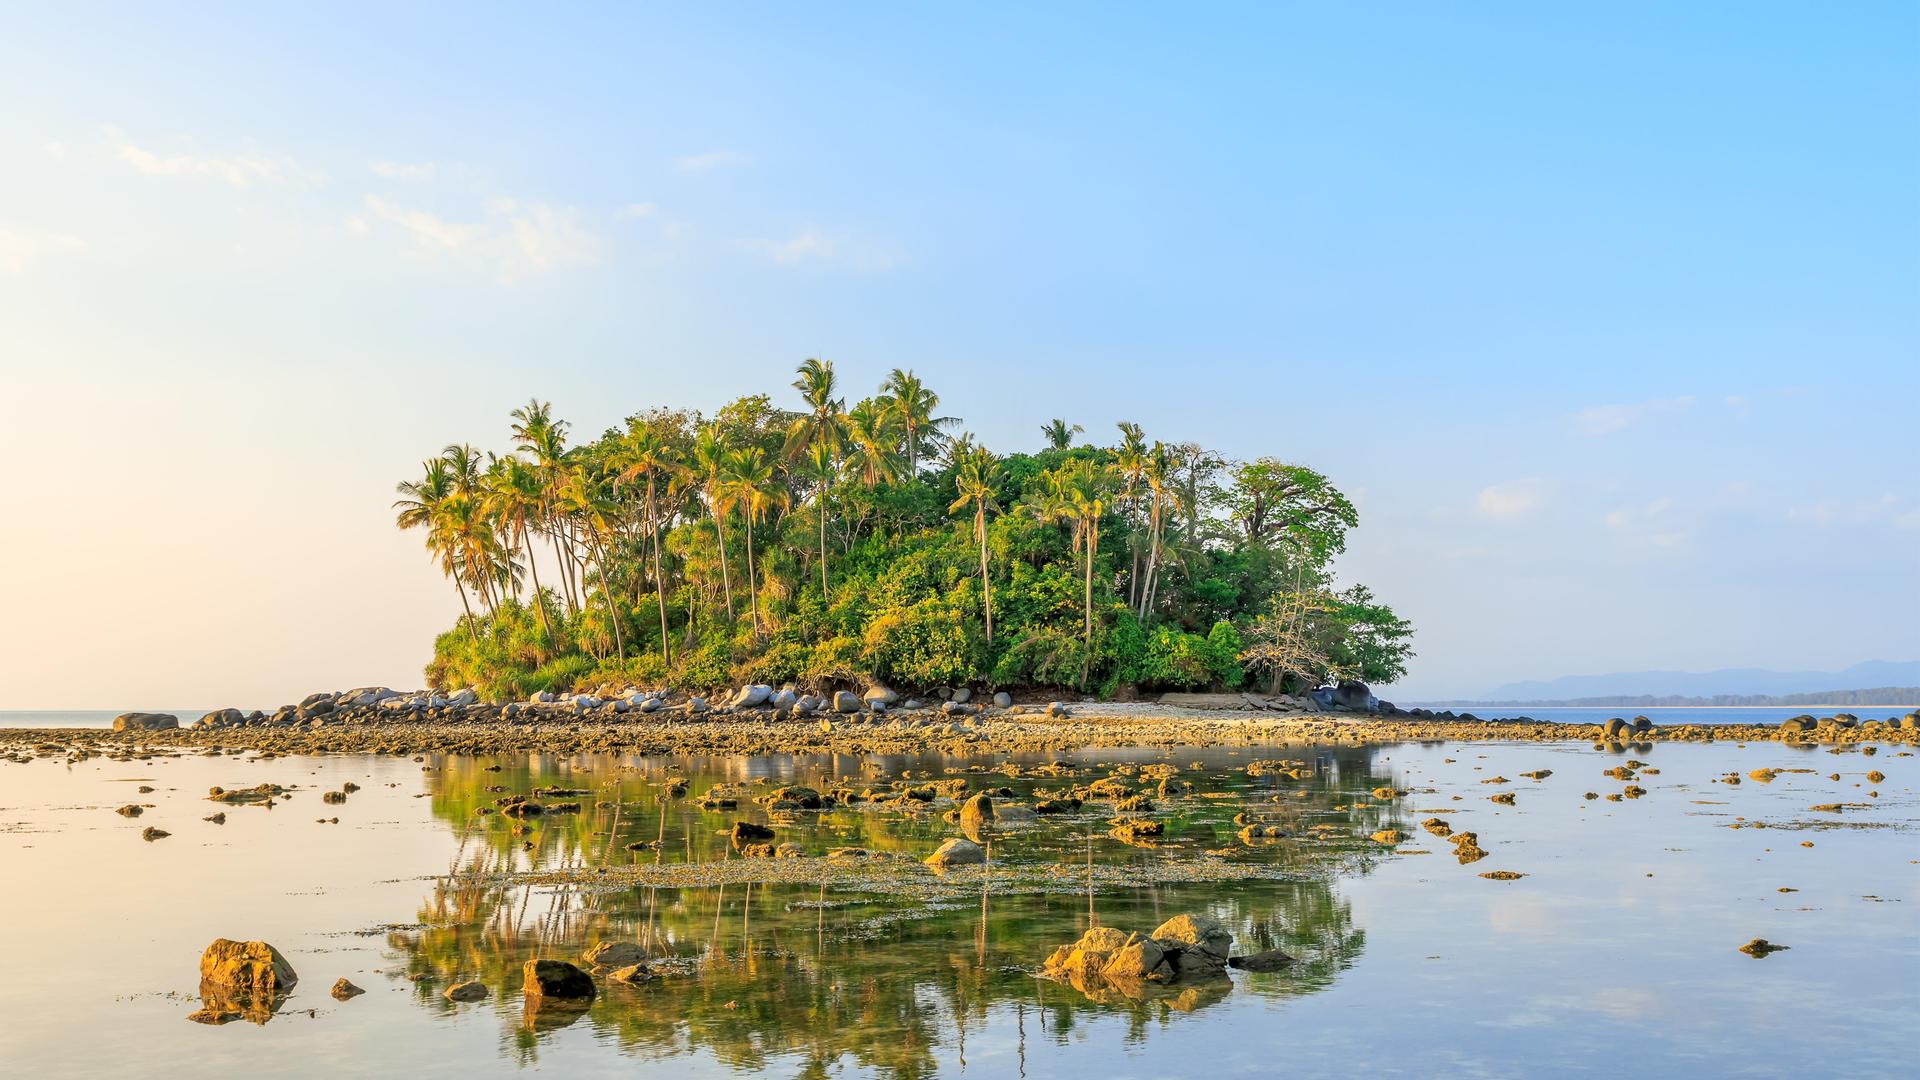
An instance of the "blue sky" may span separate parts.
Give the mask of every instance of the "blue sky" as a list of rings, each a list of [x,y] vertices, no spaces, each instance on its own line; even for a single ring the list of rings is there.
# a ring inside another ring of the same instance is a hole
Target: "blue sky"
[[[1229,7],[587,8],[12,6],[0,20],[0,360],[17,454],[27,460],[0,543],[19,617],[0,625],[0,707],[262,704],[327,684],[409,683],[458,603],[386,514],[391,484],[446,441],[504,442],[505,412],[535,394],[591,431],[652,403],[712,407],[740,392],[783,390],[799,358],[823,354],[860,390],[895,366],[915,368],[990,446],[1028,448],[1055,414],[1105,437],[1122,418],[1241,457],[1272,454],[1328,471],[1363,510],[1343,568],[1416,620],[1421,654],[1400,696],[1470,693],[1512,679],[1633,668],[1822,667],[1920,655],[1920,486],[1912,425],[1920,388],[1920,15],[1912,5],[1627,4]]]

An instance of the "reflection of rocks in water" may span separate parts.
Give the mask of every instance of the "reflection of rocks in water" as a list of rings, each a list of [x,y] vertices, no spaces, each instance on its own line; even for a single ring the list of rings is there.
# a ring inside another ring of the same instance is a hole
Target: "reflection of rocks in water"
[[[579,999],[562,999],[528,995],[525,999],[522,1017],[522,1029],[531,1032],[544,1032],[556,1030],[572,1025],[590,1013],[593,1002],[591,998]]]
[[[242,1019],[260,1026],[266,1024],[287,1001],[289,995],[283,991],[249,989],[229,986],[215,981],[203,980],[200,986],[201,1008],[189,1015],[188,1019],[198,1023],[215,1026]]]

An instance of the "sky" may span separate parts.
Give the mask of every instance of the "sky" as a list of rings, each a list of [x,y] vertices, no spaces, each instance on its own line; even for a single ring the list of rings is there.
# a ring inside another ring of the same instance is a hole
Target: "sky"
[[[1339,568],[1415,622],[1418,654],[1396,698],[1466,695],[1515,679],[1637,669],[1814,668],[1920,657],[1920,441],[1920,9],[1908,4],[1606,4],[923,5],[8,5],[0,8],[0,406],[16,467],[0,515],[0,708],[266,707],[321,688],[418,685],[433,637],[460,608],[414,535],[392,528],[392,486],[449,441],[507,449],[507,412],[536,395],[587,433],[655,404],[712,409],[737,395],[786,389],[802,357],[827,356],[856,396],[911,367],[990,448],[1032,450],[1055,415],[1107,440],[1119,419],[1238,458],[1271,455],[1327,472],[1362,514]]]

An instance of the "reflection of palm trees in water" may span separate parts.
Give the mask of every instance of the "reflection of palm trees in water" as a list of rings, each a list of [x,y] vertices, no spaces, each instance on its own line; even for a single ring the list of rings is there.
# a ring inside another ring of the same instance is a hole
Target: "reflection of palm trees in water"
[[[1245,855],[1302,872],[1297,878],[1202,885],[1159,885],[1098,893],[1096,915],[1106,925],[1146,931],[1180,912],[1206,913],[1228,924],[1240,953],[1279,948],[1299,958],[1288,970],[1144,995],[1087,995],[1030,974],[1049,949],[1078,936],[1090,922],[1084,894],[1005,895],[984,880],[978,904],[928,910],[896,897],[829,892],[823,884],[594,888],[592,868],[629,862],[705,862],[735,858],[719,835],[723,824],[753,812],[706,814],[693,801],[716,781],[742,785],[758,774],[786,782],[861,775],[849,761],[793,762],[688,762],[680,773],[620,767],[603,758],[502,760],[499,773],[467,760],[444,762],[432,797],[435,811],[459,830],[454,859],[420,906],[419,926],[390,933],[389,946],[417,978],[422,1007],[451,1010],[438,993],[455,979],[481,978],[510,1029],[504,1053],[527,1062],[536,1056],[542,1034],[519,1022],[520,966],[537,955],[576,959],[594,941],[638,942],[665,974],[638,987],[610,984],[579,1019],[634,1056],[657,1060],[700,1051],[736,1069],[763,1069],[780,1059],[802,1076],[822,1076],[845,1059],[892,1078],[931,1077],[945,1058],[965,1059],[968,1037],[999,1024],[1012,1028],[1022,1069],[1029,1036],[1061,1042],[1098,1017],[1124,1018],[1128,1040],[1145,1040],[1154,1026],[1236,993],[1280,999],[1327,987],[1357,956],[1365,942],[1325,868],[1327,851],[1285,839]],[[1278,822],[1338,821],[1363,834],[1393,816],[1389,807],[1354,802],[1353,794],[1391,781],[1371,774],[1371,752],[1355,749],[1319,759],[1311,782],[1235,780],[1244,800],[1182,800],[1162,811],[1171,839],[1198,836],[1209,846],[1234,843],[1233,811],[1247,806]],[[922,853],[953,830],[937,816],[841,811],[809,816],[787,832],[812,853],[842,843]],[[501,794],[522,794],[541,786],[585,789],[581,813],[543,815],[515,824],[479,811]],[[1148,864],[1164,855],[1103,841],[1099,858],[1108,865]],[[583,870],[556,884],[527,884],[511,874],[529,869]],[[692,797],[663,801],[659,785],[667,774],[688,778]],[[921,778],[948,763],[931,755],[908,766]],[[1077,856],[1084,820],[1068,828]],[[1033,842],[1021,835],[1006,846],[1018,853]],[[1211,771],[1182,776],[1226,783]],[[976,787],[1006,782],[991,776],[976,778]]]

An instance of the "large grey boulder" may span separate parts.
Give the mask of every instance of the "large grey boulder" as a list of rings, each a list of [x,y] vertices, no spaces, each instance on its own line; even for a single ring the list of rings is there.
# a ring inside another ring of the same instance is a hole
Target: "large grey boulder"
[[[1001,691],[994,694],[992,700],[995,707],[1003,709],[1011,707],[1013,701],[1010,694],[1004,691]]]
[[[145,731],[175,729],[179,727],[178,718],[171,714],[135,712],[128,712],[117,716],[112,723],[112,731]]]
[[[227,708],[213,711],[205,714],[194,723],[193,727],[204,729],[237,726],[245,723],[245,714],[234,708]]]
[[[729,703],[736,708],[748,708],[762,706],[775,694],[772,687],[765,684],[751,684],[741,688]]]
[[[464,688],[447,697],[448,704],[454,706],[468,706],[478,702],[478,694],[473,688]]]
[[[835,711],[841,713],[854,713],[859,711],[862,703],[861,698],[848,691],[837,691],[834,697],[833,706]]]
[[[955,703],[964,704],[971,701],[973,692],[971,688],[963,686],[955,689],[950,700]]]
[[[785,687],[778,691],[768,700],[768,704],[776,708],[793,708],[799,700],[797,693],[792,687]]]
[[[1342,681],[1332,692],[1332,703],[1346,709],[1357,711],[1373,711],[1377,706],[1377,700],[1366,683],[1355,680]]]
[[[952,867],[985,864],[985,849],[978,844],[966,839],[955,837],[948,839],[932,854],[922,861],[937,871],[944,870]]]
[[[900,695],[890,688],[880,684],[874,684],[867,689],[863,696],[867,702],[890,706],[896,704],[900,701]]]

